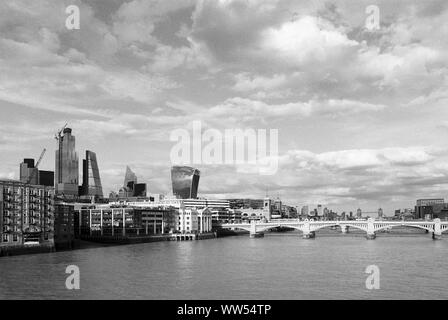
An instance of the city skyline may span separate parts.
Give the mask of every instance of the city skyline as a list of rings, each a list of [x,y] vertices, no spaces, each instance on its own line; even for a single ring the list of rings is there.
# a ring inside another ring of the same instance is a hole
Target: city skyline
[[[431,28],[427,26],[442,25],[448,16],[448,4],[443,1],[393,3],[379,1],[381,24],[379,31],[371,32],[364,30],[366,0],[348,4],[341,1],[304,3],[296,4],[292,1],[257,2],[249,1],[224,2],[168,1],[118,1],[75,1],[81,11],[81,29],[69,31],[65,27],[65,7],[72,3],[43,1],[31,9],[22,1],[0,3],[0,53],[2,72],[0,87],[0,147],[3,152],[0,177],[20,180],[18,166],[24,158],[37,158],[43,147],[49,150],[39,168],[55,171],[53,154],[56,149],[52,136],[67,121],[76,137],[76,151],[94,150],[98,157],[104,194],[121,189],[125,166],[130,165],[147,184],[151,193],[170,193],[170,131],[181,128],[189,128],[193,120],[201,120],[205,128],[232,128],[279,129],[279,171],[273,176],[260,176],[257,169],[246,166],[217,165],[196,166],[202,173],[199,195],[214,198],[263,198],[267,188],[272,198],[279,194],[285,203],[300,205],[318,203],[338,211],[375,210],[382,207],[387,215],[399,208],[413,207],[417,198],[445,198],[448,190],[448,133],[446,99],[448,45],[443,41],[448,35],[444,28]],[[24,26],[16,29],[16,22]]]

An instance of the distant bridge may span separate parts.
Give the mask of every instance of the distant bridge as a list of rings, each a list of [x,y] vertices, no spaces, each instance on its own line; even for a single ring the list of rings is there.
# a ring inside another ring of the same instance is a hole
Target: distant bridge
[[[435,219],[431,221],[392,221],[376,220],[370,217],[367,221],[349,221],[345,220],[339,221],[319,221],[291,219],[285,219],[277,221],[273,220],[269,222],[260,222],[253,220],[249,223],[244,223],[224,224],[220,227],[228,229],[241,229],[249,231],[251,237],[262,237],[267,230],[279,227],[286,227],[300,230],[303,234],[303,238],[314,238],[317,230],[330,227],[340,227],[343,234],[347,233],[349,228],[359,229],[365,231],[367,239],[375,239],[378,231],[390,229],[401,226],[417,228],[425,230],[432,233],[433,239],[441,239],[442,233],[448,230],[448,222],[443,222],[439,219]]]

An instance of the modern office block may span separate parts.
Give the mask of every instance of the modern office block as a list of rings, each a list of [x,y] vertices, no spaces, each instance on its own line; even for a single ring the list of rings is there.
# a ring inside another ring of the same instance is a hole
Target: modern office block
[[[200,171],[194,168],[185,166],[173,166],[171,170],[171,174],[173,193],[177,198],[184,199],[193,199],[197,198],[198,189],[200,176]]]
[[[78,196],[79,194],[78,186],[79,182],[79,171],[78,156],[75,147],[75,138],[72,134],[72,130],[69,128],[65,128],[62,135],[58,137],[58,150],[56,150],[55,173],[55,189],[57,195],[72,196]]]
[[[86,158],[83,162],[83,174],[82,195],[87,196],[93,196],[103,198],[103,193],[102,186],[96,154],[93,152],[88,150],[86,153]]]

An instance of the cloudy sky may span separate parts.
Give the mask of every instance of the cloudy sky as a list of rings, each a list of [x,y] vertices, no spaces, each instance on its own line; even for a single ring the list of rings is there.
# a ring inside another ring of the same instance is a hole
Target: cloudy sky
[[[201,120],[203,127],[222,131],[229,128],[279,129],[279,169],[274,176],[262,176],[252,167],[196,165],[202,171],[199,194],[209,197],[264,197],[266,191],[292,205],[322,204],[334,209],[372,211],[382,206],[389,215],[394,208],[413,207],[416,197],[445,197],[448,190],[448,1],[360,1],[221,0],[211,1],[150,0],[20,1],[0,1],[0,177],[18,178],[18,166],[24,157],[37,157],[45,146],[48,150],[40,169],[54,170],[55,132],[67,122],[74,129],[80,161],[86,148],[97,153],[105,194],[118,189],[123,182],[126,165],[130,166],[142,181],[148,182],[150,192],[170,192],[170,151],[174,144],[169,138],[172,131],[181,128],[190,129],[192,120]],[[67,5],[79,5],[82,23],[79,30],[68,30],[65,25]],[[370,31],[365,28],[366,6],[376,4],[380,10],[380,30]]]

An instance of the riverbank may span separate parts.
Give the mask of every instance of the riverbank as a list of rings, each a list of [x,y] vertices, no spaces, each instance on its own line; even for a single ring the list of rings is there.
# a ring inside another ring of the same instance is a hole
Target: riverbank
[[[0,257],[31,254],[56,252],[55,247],[53,244],[39,244],[37,245],[26,245],[6,246],[0,247]]]

